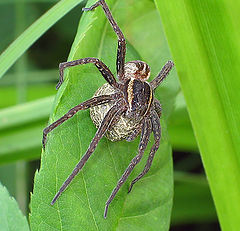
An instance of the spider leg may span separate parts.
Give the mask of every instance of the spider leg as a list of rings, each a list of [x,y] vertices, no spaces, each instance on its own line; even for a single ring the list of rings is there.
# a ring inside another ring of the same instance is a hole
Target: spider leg
[[[154,102],[154,108],[157,113],[159,118],[161,117],[161,114],[162,108],[160,103],[159,100],[158,101],[155,97]]]
[[[106,16],[110,23],[118,38],[117,61],[116,59],[116,62],[117,72],[119,80],[122,81],[124,78],[124,68],[126,49],[126,41],[124,36],[121,30],[114,19],[109,9],[109,8],[104,0],[99,0],[93,5],[89,8],[83,8],[83,11],[89,11],[94,9],[99,6],[103,6],[102,7]]]
[[[114,119],[117,115],[122,113],[126,110],[124,106],[123,105],[122,101],[118,101],[107,113],[102,122],[96,133],[89,146],[85,154],[84,155],[75,167],[71,174],[68,177],[62,185],[57,193],[54,197],[51,203],[51,205],[53,205],[59,197],[61,194],[67,187],[74,178],[83,167],[89,158],[95,150],[97,145],[111,124]]]
[[[116,187],[113,190],[111,194],[106,203],[104,214],[104,218],[108,217],[107,216],[108,209],[109,205],[112,201],[123,184],[125,182],[135,166],[139,163],[143,155],[148,143],[151,131],[151,123],[149,119],[150,118],[145,118],[142,128],[141,138],[138,150],[138,154],[132,159],[129,165],[125,171],[122,176],[119,180]]]
[[[43,130],[43,137],[42,142],[44,150],[45,149],[47,134],[53,130],[55,128],[60,125],[64,122],[69,119],[73,116],[80,110],[85,110],[93,106],[95,106],[109,102],[113,100],[115,99],[113,98],[120,97],[116,95],[118,94],[114,94],[110,95],[104,95],[96,97],[94,97],[76,106],[69,110],[66,114],[56,121],[47,127]]]
[[[84,59],[73,60],[75,61],[64,62],[59,64],[59,70],[60,78],[56,88],[57,89],[60,87],[64,80],[63,77],[64,73],[64,69],[68,67],[71,67],[79,65],[91,63],[95,64],[95,65],[101,73],[104,78],[111,86],[119,88],[115,78],[110,70],[103,62],[96,58],[82,58]]]
[[[172,68],[173,68],[174,64],[172,61],[168,61],[164,66],[160,72],[157,76],[157,77],[153,79],[150,83],[150,85],[151,85],[153,89],[157,88],[159,85],[165,78],[169,73]]]
[[[132,133],[125,139],[127,142],[132,142],[139,134],[141,130],[141,126],[138,126],[138,127],[134,129]]]
[[[154,110],[153,109],[151,116],[152,127],[154,136],[155,142],[151,149],[147,162],[142,172],[132,181],[128,191],[129,192],[131,191],[134,184],[139,180],[148,172],[150,168],[155,154],[158,149],[160,144],[161,132],[161,128],[159,118],[157,112]]]

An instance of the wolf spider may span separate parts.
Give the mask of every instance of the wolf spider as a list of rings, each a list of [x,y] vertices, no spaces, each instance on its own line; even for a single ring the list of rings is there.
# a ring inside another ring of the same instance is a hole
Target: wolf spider
[[[86,152],[54,197],[51,203],[52,206],[67,187],[73,179],[83,167],[94,151],[98,143],[104,135],[110,136],[111,141],[125,139],[128,141],[134,140],[141,131],[141,137],[137,155],[133,158],[112,192],[106,203],[104,214],[104,218],[106,218],[109,205],[134,168],[140,161],[148,144],[150,135],[153,132],[155,142],[152,147],[146,164],[143,170],[131,183],[128,192],[130,192],[134,184],[148,172],[152,163],[154,156],[160,145],[161,129],[160,123],[161,109],[161,105],[159,101],[154,98],[154,91],[168,74],[174,65],[172,61],[167,62],[155,79],[150,82],[146,82],[150,75],[150,67],[145,62],[137,60],[125,63],[126,43],[125,37],[115,21],[105,1],[99,0],[89,8],[83,8],[83,11],[89,11],[94,10],[98,5],[102,7],[107,18],[118,38],[118,44],[116,66],[118,82],[112,73],[109,69],[103,62],[96,58],[85,58],[59,64],[60,80],[56,87],[58,89],[61,85],[63,81],[63,72],[65,68],[83,64],[92,63],[96,66],[106,81],[111,89],[103,91],[105,94],[100,94],[72,108],[62,117],[44,129],[42,143],[45,150],[47,134],[61,124],[75,115],[78,111],[96,107],[100,105],[112,105],[99,123],[95,122],[98,128],[96,133],[89,146]],[[116,134],[111,136],[108,132]],[[127,126],[131,123],[130,127]]]

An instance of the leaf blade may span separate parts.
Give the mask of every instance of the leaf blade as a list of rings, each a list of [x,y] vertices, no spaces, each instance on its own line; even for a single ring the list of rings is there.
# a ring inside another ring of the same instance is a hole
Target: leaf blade
[[[239,146],[240,133],[239,128],[240,120],[239,113],[240,111],[239,104],[235,102],[238,100],[240,83],[236,76],[239,76],[240,70],[238,64],[240,59],[239,55],[240,47],[238,43],[239,35],[235,22],[233,18],[236,14],[230,14],[231,10],[236,13],[236,9],[240,8],[239,3],[234,5],[233,1],[216,1],[210,2],[192,1],[161,1],[155,0],[161,14],[169,41],[179,74],[181,84],[188,108],[195,133],[201,153],[204,165],[206,171],[221,225],[223,230],[236,230],[239,226],[239,220],[238,205],[240,202],[240,192],[237,186],[240,175]],[[169,17],[171,15],[175,17]]]
[[[0,208],[1,206],[0,215],[0,229],[3,230],[9,231],[14,230],[25,231],[29,230],[28,224],[26,219],[23,215],[18,206],[17,203],[14,198],[10,197],[10,196],[6,188],[0,183]]]
[[[0,79],[5,73],[14,63],[32,44],[44,33],[55,23],[74,7],[82,1],[83,0],[62,0],[56,4],[47,12],[43,15],[17,38],[0,56]]]

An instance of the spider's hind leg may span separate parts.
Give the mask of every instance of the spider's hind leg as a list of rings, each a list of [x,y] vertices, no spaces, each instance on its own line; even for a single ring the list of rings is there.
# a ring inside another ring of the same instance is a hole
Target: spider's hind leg
[[[159,100],[158,101],[155,97],[154,102],[154,108],[157,113],[159,118],[161,117],[162,112],[162,108],[160,103]]]
[[[123,184],[127,179],[130,174],[134,168],[140,161],[142,157],[147,146],[152,128],[151,127],[151,123],[149,119],[150,118],[145,118],[144,123],[143,121],[142,129],[141,138],[138,150],[138,154],[132,159],[129,165],[125,171],[122,176],[119,180],[116,187],[113,190],[111,194],[106,203],[104,215],[104,218],[106,218],[108,210],[109,205],[112,201]]]
[[[95,9],[97,7],[101,5],[107,18],[118,38],[118,45],[117,54],[116,67],[119,80],[122,81],[124,78],[124,67],[126,51],[126,40],[121,30],[114,19],[112,15],[108,6],[104,0],[100,0],[88,8],[84,8],[81,10],[86,11],[90,11]]]
[[[154,144],[151,149],[149,156],[147,160],[147,162],[142,172],[132,181],[130,186],[128,192],[131,192],[133,185],[145,175],[149,170],[152,164],[153,159],[155,154],[158,149],[160,144],[161,132],[161,128],[159,118],[157,113],[154,109],[151,113],[151,118],[152,128],[154,136],[155,143]]]
[[[138,126],[138,127],[134,129],[132,133],[125,139],[127,142],[132,142],[139,134],[141,130],[141,126]]]
[[[83,167],[86,163],[87,161],[95,150],[97,146],[97,145],[108,129],[117,116],[122,113],[126,110],[121,100],[119,100],[107,113],[104,118],[102,122],[90,144],[86,152],[76,166],[72,172],[62,185],[61,187],[54,197],[51,203],[51,205],[53,205],[62,193],[68,186],[74,178]]]

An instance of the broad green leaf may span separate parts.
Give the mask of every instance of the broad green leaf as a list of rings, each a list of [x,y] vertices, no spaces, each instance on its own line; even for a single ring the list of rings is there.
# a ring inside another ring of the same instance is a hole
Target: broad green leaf
[[[25,218],[19,209],[19,208],[14,198],[10,197],[10,196],[6,188],[0,183],[0,230],[9,231],[14,231],[16,230],[21,231],[25,231],[29,230],[29,229],[26,217]]]
[[[86,150],[96,131],[90,119],[88,111],[82,111],[49,134],[46,151],[42,153],[41,168],[35,177],[34,191],[32,197],[30,218],[32,230],[127,230],[168,230],[169,226],[173,192],[173,181],[171,151],[167,136],[165,122],[161,120],[163,132],[160,148],[156,155],[153,165],[147,176],[139,182],[128,196],[127,191],[130,182],[144,167],[148,153],[153,142],[152,137],[148,146],[145,157],[133,172],[110,206],[107,219],[103,219],[103,212],[106,200],[132,158],[136,154],[139,138],[130,144],[124,141],[118,142],[111,142],[103,137],[96,150],[84,168],[76,177],[54,206],[50,206],[50,202],[59,188]],[[127,60],[143,59],[149,63],[152,68],[153,74],[152,78],[160,71],[161,67],[170,57],[157,12],[152,1],[145,0],[141,1],[117,1],[107,1],[116,19],[126,35],[128,42]],[[73,60],[85,57],[98,57],[108,65],[115,74],[116,51],[117,39],[105,17],[101,8],[83,14],[75,40],[70,53],[69,60]],[[104,80],[92,64],[71,68],[65,72],[65,81],[59,90],[55,100],[53,113],[50,120],[51,123],[67,112],[70,108],[91,97]],[[165,105],[165,100],[169,100],[169,106],[164,111],[164,116],[168,117],[173,107],[173,102],[178,90],[176,75],[170,74],[170,81],[164,84],[172,84],[170,93],[160,87],[156,92],[156,97],[160,98]],[[136,32],[132,25],[137,25],[141,32],[136,39],[143,41],[141,46],[135,45],[132,39]],[[146,31],[152,32],[154,27],[154,39],[150,36],[144,36]],[[88,6],[96,1],[90,0]],[[163,62],[162,57],[167,57]],[[149,48],[153,52],[147,52]]]
[[[78,4],[83,0],[61,0],[56,4],[48,11],[19,36],[0,56],[0,79],[4,74],[15,62],[40,36],[44,33],[60,19]]]
[[[202,158],[220,222],[222,230],[239,230],[240,222],[239,203],[240,205],[240,190],[239,186],[240,172],[240,106],[239,102],[240,94],[240,66],[239,19],[240,1],[225,0],[203,1],[199,0],[193,1],[155,0],[161,14],[163,22],[179,76],[182,88],[186,101],[191,120]]]

